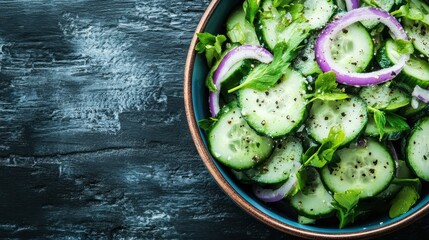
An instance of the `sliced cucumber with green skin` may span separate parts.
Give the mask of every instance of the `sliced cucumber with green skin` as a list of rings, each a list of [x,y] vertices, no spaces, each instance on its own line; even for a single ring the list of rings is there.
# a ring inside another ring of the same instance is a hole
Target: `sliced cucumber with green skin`
[[[310,38],[304,48],[293,63],[293,67],[298,71],[305,76],[306,76],[323,73],[319,66],[316,60],[314,48],[315,46],[316,35],[315,35]]]
[[[375,108],[381,110],[395,110],[410,104],[411,100],[411,96],[399,88],[392,86],[391,82],[387,82],[387,83],[365,87],[363,87],[359,94],[362,99],[366,102],[369,107]]]
[[[404,20],[404,28],[410,38],[413,42],[413,44],[416,50],[417,50],[422,54],[427,57],[429,57],[429,26],[422,23],[418,21],[413,21],[403,18]]]
[[[317,218],[323,217],[331,214],[335,209],[333,205],[334,200],[331,194],[327,191],[322,182],[319,175],[318,171],[314,168],[307,168],[307,180],[305,186],[298,193],[291,197],[290,202],[292,207],[296,209],[300,214],[306,216],[306,217]]]
[[[307,23],[309,23],[311,27],[311,29],[315,30],[323,28],[330,19],[333,14],[334,14],[336,8],[334,4],[333,0],[304,0],[304,9],[303,16],[307,19]]]
[[[305,78],[296,71],[290,70],[279,80],[278,84],[265,91],[257,91],[249,88],[239,90],[238,94],[238,98],[242,114],[250,126],[260,133],[275,138],[282,137],[297,128],[305,118],[306,110],[306,98],[305,100],[306,91]]]
[[[238,63],[231,68],[228,72],[228,74],[222,82],[221,85],[221,92],[226,102],[231,102],[236,96],[232,93],[228,93],[228,90],[233,88],[239,85],[241,81],[250,71],[252,67],[253,62],[249,60],[245,60],[243,61]]]
[[[243,7],[240,6],[231,14],[227,20],[226,25],[227,32],[226,33],[229,38],[232,42],[237,42],[243,45],[249,44],[250,45],[260,45],[254,26],[246,20],[246,16]]]
[[[294,47],[298,46],[303,39],[296,39],[296,35],[303,35],[295,33],[308,32],[307,37],[311,30],[321,29],[329,20],[334,13],[335,7],[332,0],[304,0],[304,7],[303,16],[306,21],[298,20],[293,21],[290,25],[286,25],[283,23],[289,21],[285,18],[291,17],[286,14],[281,14],[273,5],[273,0],[266,0],[262,2],[261,9],[256,26],[256,30],[260,37],[260,42],[266,47],[272,50],[278,42],[285,42]]]
[[[396,78],[412,86],[418,85],[423,88],[429,87],[429,62],[412,55],[409,60],[404,67],[402,71]],[[402,55],[398,52],[398,48],[396,44],[393,40],[388,39],[385,44],[380,50],[378,54],[378,61],[381,67],[385,68],[392,66],[398,62],[401,56]]]
[[[259,165],[255,168],[245,171],[245,174],[251,179],[256,182],[264,184],[275,184],[280,183],[288,179],[292,171],[300,161],[303,153],[303,148],[300,142],[296,139],[292,138],[289,138],[278,142],[274,151],[268,160],[264,161],[261,165]]]
[[[359,97],[352,95],[350,99],[333,101],[324,101],[318,100],[314,101],[309,113],[309,116],[307,122],[307,130],[309,135],[318,142],[322,143],[325,138],[327,138],[332,127],[336,126],[340,126],[343,130],[345,134],[345,138],[342,146],[354,140],[363,131],[368,120],[367,107],[366,103]]]
[[[429,117],[426,117],[417,122],[412,131],[406,143],[406,147],[405,149],[407,162],[410,167],[417,176],[426,181],[429,181]]]
[[[384,132],[383,139],[388,140],[397,140],[401,138],[401,137],[410,129],[405,127],[403,128],[394,128],[389,125],[384,126]],[[378,139],[380,136],[380,134],[374,119],[373,115],[369,116],[369,119],[364,132],[364,136],[373,137]]]
[[[216,122],[208,132],[208,141],[209,149],[213,157],[223,164],[235,170],[243,170],[251,168],[267,159],[271,155],[273,148],[273,140],[269,138],[258,135],[247,123],[241,115],[237,102],[232,102],[221,109]]]
[[[262,0],[261,10],[258,18],[256,22],[256,31],[259,36],[259,39],[263,46],[269,49],[273,50],[277,42],[277,37],[278,33],[277,26],[280,21],[281,15],[273,5],[272,0]]]
[[[427,112],[429,109],[429,105],[420,101],[416,99],[414,100],[413,98],[412,102],[414,101],[416,102],[416,106],[412,106],[415,104],[410,104],[402,108],[398,111],[398,113],[407,118],[410,117],[418,116],[419,115],[423,112]]]
[[[394,177],[395,169],[395,163],[390,153],[386,148],[386,147],[374,139],[368,138],[364,143],[352,144],[347,148],[337,151],[337,156],[339,157],[339,161],[331,163],[323,168],[321,171],[321,178],[327,188],[335,193],[343,193],[349,190],[355,190],[361,192],[359,196],[362,199],[375,196],[387,188]]]
[[[413,178],[415,176],[414,175],[408,167],[405,161],[399,159],[398,163],[397,174],[396,178],[401,179]],[[402,186],[393,183],[389,185],[389,187],[376,196],[376,198],[383,199],[389,199],[395,196],[399,191],[402,187]]]
[[[338,66],[345,70],[349,72],[361,72],[365,70],[371,61],[373,57],[373,53],[374,47],[372,39],[368,32],[360,23],[356,23],[344,29],[336,35],[334,40],[331,46],[331,52],[334,62],[338,64]]]

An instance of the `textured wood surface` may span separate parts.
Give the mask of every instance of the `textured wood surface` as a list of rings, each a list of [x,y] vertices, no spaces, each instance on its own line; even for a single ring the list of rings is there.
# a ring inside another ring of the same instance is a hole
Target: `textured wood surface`
[[[0,8],[0,238],[79,239],[220,239],[258,239],[272,237],[276,239],[297,239],[272,229],[254,219],[237,207],[218,187],[197,155],[187,127],[183,106],[183,71],[188,45],[198,22],[209,0],[150,0],[125,1],[121,0],[59,0],[7,1],[1,0]],[[429,233],[428,217],[385,239],[415,238],[421,234]]]

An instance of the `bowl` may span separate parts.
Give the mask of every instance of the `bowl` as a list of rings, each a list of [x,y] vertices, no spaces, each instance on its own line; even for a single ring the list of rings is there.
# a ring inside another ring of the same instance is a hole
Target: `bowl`
[[[220,186],[233,201],[251,215],[262,222],[276,229],[295,236],[313,239],[357,239],[374,237],[384,235],[400,228],[404,227],[425,215],[429,210],[429,195],[427,190],[423,192],[420,201],[410,210],[401,216],[391,219],[386,215],[368,219],[339,230],[337,222],[312,225],[303,225],[298,223],[295,216],[285,210],[278,204],[267,204],[257,199],[246,186],[239,183],[231,174],[228,169],[213,159],[207,147],[207,141],[205,133],[198,127],[197,122],[210,117],[208,106],[208,91],[205,86],[205,78],[209,70],[205,62],[204,56],[198,55],[194,50],[197,43],[196,34],[194,34],[187,57],[184,76],[184,96],[186,115],[191,134],[197,150],[202,160],[213,177]],[[229,13],[244,0],[213,0],[208,7],[197,26],[196,33],[203,32],[209,32],[213,34],[223,33],[224,29],[224,23]]]

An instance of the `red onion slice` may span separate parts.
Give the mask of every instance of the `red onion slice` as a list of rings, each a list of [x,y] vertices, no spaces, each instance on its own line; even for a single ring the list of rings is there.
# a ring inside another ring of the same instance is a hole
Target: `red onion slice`
[[[395,173],[395,177],[398,177],[399,175],[399,158],[396,150],[392,142],[390,141],[389,140],[388,145],[389,148],[395,163],[396,169]]]
[[[248,59],[252,59],[257,60],[263,63],[270,63],[273,59],[273,55],[269,51],[264,48],[260,46],[248,45],[243,45],[235,48],[228,52],[222,60],[219,65],[213,76],[213,81],[216,87],[217,91],[215,92],[210,92],[209,97],[209,106],[212,117],[215,117],[220,110],[219,101],[219,95],[222,81],[224,80],[228,73],[231,68],[236,64],[243,60]]]
[[[281,200],[289,193],[293,190],[296,185],[298,181],[296,174],[299,169],[300,169],[301,165],[299,162],[295,162],[295,168],[292,170],[289,178],[283,185],[276,189],[270,189],[264,188],[258,185],[254,185],[253,187],[253,191],[256,197],[265,202],[277,202]]]
[[[345,0],[345,4],[346,4],[347,11],[351,11],[351,10],[359,8],[360,3],[359,0]]]
[[[425,103],[429,103],[429,90],[424,89],[419,86],[416,86],[413,91],[412,94],[412,96],[416,98]]]
[[[409,60],[410,54],[404,54],[394,66],[369,73],[352,73],[338,67],[332,58],[330,47],[337,34],[343,29],[357,22],[367,20],[374,20],[385,24],[390,30],[395,38],[400,39],[409,40],[401,24],[392,16],[387,12],[381,9],[370,7],[365,7],[352,10],[329,24],[322,32],[317,39],[315,49],[317,63],[324,72],[334,71],[337,76],[337,81],[343,84],[355,86],[365,86],[379,84],[390,80],[400,73],[405,64]]]

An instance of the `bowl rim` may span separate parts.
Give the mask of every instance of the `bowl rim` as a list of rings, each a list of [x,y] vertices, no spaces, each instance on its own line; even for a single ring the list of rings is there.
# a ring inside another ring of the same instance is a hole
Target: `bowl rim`
[[[285,233],[300,237],[311,239],[357,239],[375,237],[387,234],[409,225],[425,215],[429,210],[429,204],[427,204],[413,213],[393,223],[374,229],[355,232],[343,233],[322,233],[298,228],[282,222],[264,213],[256,208],[237,192],[234,189],[227,181],[214,163],[210,154],[206,148],[199,130],[195,117],[192,95],[192,80],[193,70],[196,53],[194,50],[198,40],[196,34],[203,32],[213,12],[222,0],[212,0],[200,20],[194,33],[188,50],[184,72],[184,105],[189,129],[196,149],[206,167],[217,183],[221,188],[232,200],[249,214],[267,225]]]

